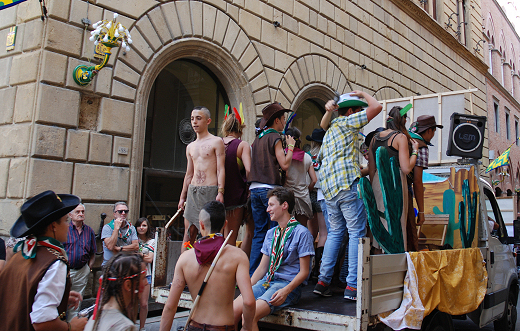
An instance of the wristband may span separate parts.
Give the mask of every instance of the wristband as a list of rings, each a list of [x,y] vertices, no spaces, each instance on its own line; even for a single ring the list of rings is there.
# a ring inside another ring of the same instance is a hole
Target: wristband
[[[219,186],[218,191],[218,193],[220,193],[224,194],[225,190],[225,188],[220,188]]]
[[[291,144],[288,144],[287,146],[289,147],[293,147],[294,149],[295,145]]]
[[[410,156],[416,155],[414,156],[418,156],[418,154],[416,152],[414,152],[410,154],[412,155]]]
[[[424,212],[419,212],[421,211],[417,212],[420,213],[424,214]]]

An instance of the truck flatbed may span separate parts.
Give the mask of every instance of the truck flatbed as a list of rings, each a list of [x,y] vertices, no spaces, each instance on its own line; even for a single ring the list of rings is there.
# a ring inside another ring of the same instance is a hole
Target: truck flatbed
[[[303,288],[301,298],[297,305],[282,310],[261,320],[261,322],[271,324],[289,326],[305,329],[333,331],[334,330],[355,330],[354,326],[356,318],[356,302],[344,299],[342,290],[338,288],[333,291],[333,296],[329,297],[324,297],[313,294],[314,282],[309,282],[309,284]],[[155,287],[154,292],[157,302],[165,303],[169,292],[168,287]],[[192,305],[191,297],[188,292],[183,292],[179,303],[179,307],[191,309]],[[240,293],[237,289],[236,296]]]

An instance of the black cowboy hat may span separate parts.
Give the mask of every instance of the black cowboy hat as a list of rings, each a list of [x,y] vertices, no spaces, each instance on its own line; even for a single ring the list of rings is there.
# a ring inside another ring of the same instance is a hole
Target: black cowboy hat
[[[259,126],[262,130],[266,125],[272,118],[276,118],[280,116],[284,113],[287,112],[291,112],[291,110],[283,108],[280,103],[274,102],[264,107],[263,111],[262,109],[263,116]]]
[[[11,236],[17,238],[26,236],[32,233],[36,228],[50,224],[62,217],[77,207],[81,202],[79,197],[69,194],[57,194],[50,190],[41,193],[35,196],[24,203],[20,209],[21,215],[14,224],[10,231]]]
[[[307,135],[306,138],[308,141],[312,141],[320,143],[324,142],[323,141],[324,136],[326,132],[325,130],[321,128],[316,128],[318,129],[314,129],[311,135]]]

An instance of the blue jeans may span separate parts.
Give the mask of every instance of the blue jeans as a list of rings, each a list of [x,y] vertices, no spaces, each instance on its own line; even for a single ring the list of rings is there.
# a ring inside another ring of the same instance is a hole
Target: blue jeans
[[[323,216],[324,216],[324,218],[327,230],[327,234],[329,231],[330,225],[328,219],[327,207],[326,200],[321,200],[319,201]]]
[[[348,190],[342,190],[333,198],[326,201],[329,224],[330,224],[322,258],[319,280],[327,284],[331,283],[332,278],[340,247],[346,230],[347,230],[349,235],[348,252],[348,275],[346,279],[347,285],[353,287],[357,288],[357,278],[358,248],[359,238],[366,236],[366,226],[367,218],[365,209],[362,201],[358,196],[357,186],[359,185],[357,179]]]
[[[251,208],[255,226],[250,255],[250,267],[249,271],[251,276],[259,265],[262,255],[261,251],[266,234],[269,229],[277,225],[276,222],[271,221],[269,214],[267,212],[268,203],[267,192],[271,189],[267,188],[256,188],[251,190],[250,199],[251,197]]]
[[[296,304],[299,300],[301,296],[301,286],[296,287],[287,297],[285,301],[279,306],[274,306],[269,302],[276,291],[281,289],[288,285],[291,282],[286,280],[280,279],[274,279],[270,282],[270,286],[268,289],[264,288],[263,284],[267,281],[267,277],[265,275],[262,279],[252,286],[254,296],[256,300],[262,300],[266,302],[269,306],[271,310],[270,314],[280,310],[290,305]]]

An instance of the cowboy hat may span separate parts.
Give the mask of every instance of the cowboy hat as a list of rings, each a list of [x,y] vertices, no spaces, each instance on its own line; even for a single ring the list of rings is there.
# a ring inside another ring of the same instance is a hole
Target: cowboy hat
[[[25,202],[20,209],[21,215],[14,224],[10,231],[11,236],[17,238],[26,236],[33,233],[35,229],[46,226],[59,219],[74,209],[81,202],[79,197],[69,194],[57,194],[52,191],[48,190],[37,195]]]
[[[324,136],[326,132],[325,130],[321,128],[316,128],[318,129],[314,129],[311,135],[307,135],[306,138],[308,141],[312,141],[320,143],[324,142],[323,141]]]
[[[417,120],[411,126],[409,131],[413,132],[414,133],[419,134],[425,131],[430,128],[435,127],[442,129],[444,125],[437,125],[436,122],[435,117],[430,115],[422,115],[417,118]]]
[[[282,114],[286,112],[291,112],[291,110],[283,108],[280,103],[274,102],[264,107],[263,111],[262,109],[263,117],[259,127],[263,129],[269,121],[273,118],[278,118]]]

